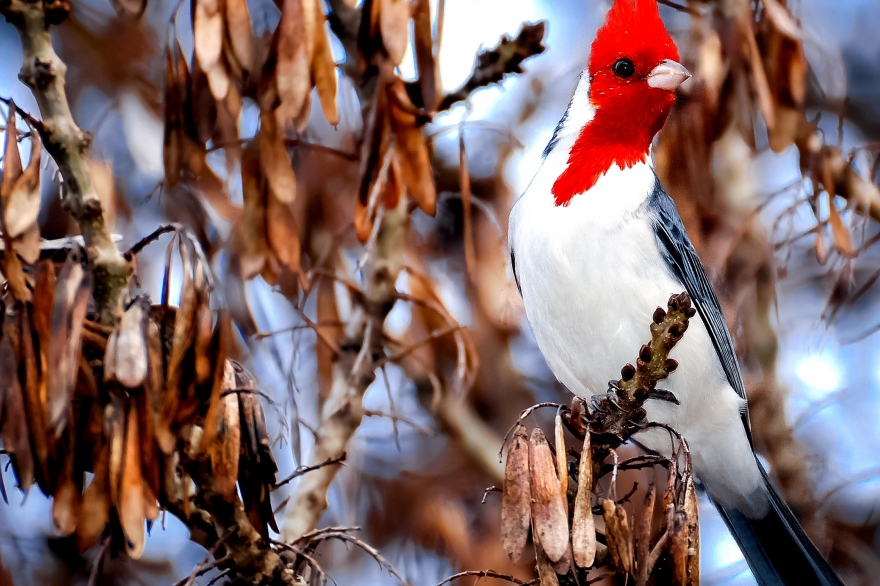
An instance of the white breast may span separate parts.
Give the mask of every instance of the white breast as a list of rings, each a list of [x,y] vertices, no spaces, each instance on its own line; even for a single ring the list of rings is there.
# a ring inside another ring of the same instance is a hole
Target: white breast
[[[527,316],[540,349],[557,378],[574,393],[584,397],[606,392],[608,381],[619,379],[622,365],[635,362],[639,348],[650,339],[649,325],[656,307],[665,307],[670,295],[685,291],[684,285],[672,275],[660,253],[646,202],[656,180],[649,158],[626,171],[614,166],[587,192],[575,196],[568,206],[556,206],[551,193],[552,183],[567,163],[568,148],[562,143],[559,152],[551,152],[537,176],[511,213],[510,241]],[[650,400],[646,406],[650,419],[669,423],[691,442],[695,467],[715,499],[760,515],[763,501],[753,495],[762,484],[739,415],[744,404],[729,384],[704,323],[697,314],[691,321],[689,330],[671,354],[681,365],[662,386],[676,395],[682,405]],[[640,435],[640,441],[659,451],[670,443],[667,435],[655,434],[653,438]]]

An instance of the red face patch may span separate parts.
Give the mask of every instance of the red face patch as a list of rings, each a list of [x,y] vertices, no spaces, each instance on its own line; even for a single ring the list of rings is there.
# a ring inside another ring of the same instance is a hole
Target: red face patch
[[[557,205],[567,205],[574,196],[588,190],[614,164],[626,169],[644,160],[648,154],[652,139],[662,127],[675,101],[674,92],[650,87],[646,78],[653,68],[665,60],[679,61],[678,51],[661,20],[656,0],[616,0],[592,44],[588,68],[590,79],[590,103],[595,109],[595,117],[582,130],[570,152],[567,168],[554,184],[552,191]]]

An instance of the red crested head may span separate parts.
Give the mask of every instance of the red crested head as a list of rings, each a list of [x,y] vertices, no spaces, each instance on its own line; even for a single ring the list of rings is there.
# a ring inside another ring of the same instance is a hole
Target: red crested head
[[[654,136],[661,129],[675,102],[674,90],[690,76],[687,70],[678,63],[679,57],[677,48],[661,20],[656,0],[615,0],[592,45],[587,71],[590,80],[589,101],[595,112],[593,119],[583,128],[570,153],[568,167],[552,187],[557,205],[567,205],[574,196],[587,190],[614,164],[625,169],[645,160]]]

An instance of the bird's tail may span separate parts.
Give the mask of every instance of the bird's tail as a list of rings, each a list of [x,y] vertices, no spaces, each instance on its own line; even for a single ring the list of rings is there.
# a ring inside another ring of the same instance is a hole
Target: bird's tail
[[[759,519],[750,519],[735,509],[719,509],[748,563],[758,583],[762,586],[843,586],[843,582],[819,552],[804,532],[800,524],[770,481],[764,468],[758,463],[770,498],[770,510],[766,517]]]

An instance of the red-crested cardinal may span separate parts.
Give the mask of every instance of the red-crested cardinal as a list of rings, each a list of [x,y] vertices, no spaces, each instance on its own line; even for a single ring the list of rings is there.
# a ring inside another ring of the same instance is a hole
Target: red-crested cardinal
[[[583,398],[606,392],[608,382],[641,345],[655,309],[665,304],[671,294],[688,291],[698,312],[673,355],[680,365],[664,384],[681,403],[651,399],[645,404],[649,419],[671,425],[688,440],[696,476],[725,519],[760,585],[833,585],[843,584],[812,544],[754,456],[751,444],[744,384],[719,303],[673,203],[656,178],[651,157],[652,141],[674,106],[675,90],[691,75],[679,62],[678,50],[664,26],[655,0],[615,0],[591,47],[589,61],[565,113],[545,151],[543,165],[510,214],[509,240],[513,270],[536,341],[554,374],[570,390]],[[637,434],[638,443],[660,452],[669,451],[669,435],[656,429]]]

